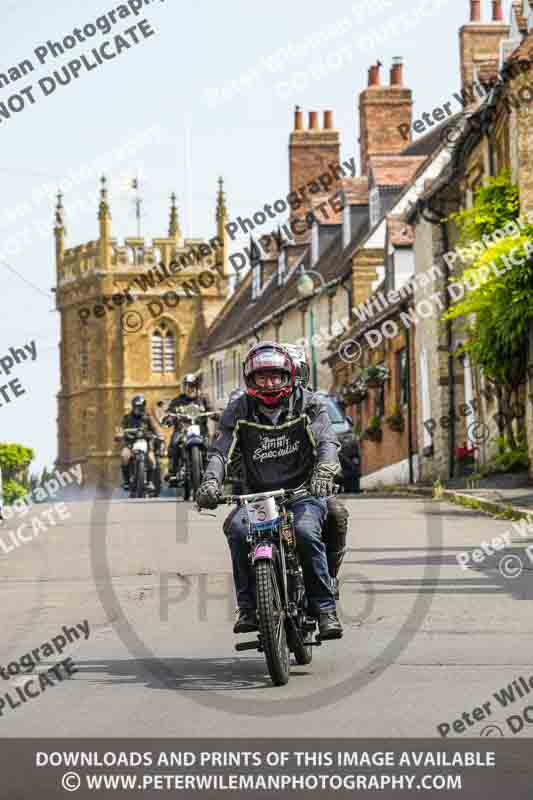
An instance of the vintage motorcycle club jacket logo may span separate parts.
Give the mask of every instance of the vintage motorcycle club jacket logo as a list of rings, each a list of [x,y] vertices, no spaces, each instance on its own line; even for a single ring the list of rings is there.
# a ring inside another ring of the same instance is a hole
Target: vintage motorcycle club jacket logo
[[[305,413],[283,424],[265,425],[249,420],[240,419],[236,426],[236,439],[241,454],[246,483],[251,491],[262,490],[269,490],[281,487],[294,488],[305,481],[314,462],[315,454],[314,442],[310,431],[309,419]]]
[[[291,442],[286,434],[272,438],[265,436],[261,441],[260,446],[256,449],[252,455],[252,460],[263,462],[267,459],[274,459],[289,455],[299,450],[301,442],[299,441]]]

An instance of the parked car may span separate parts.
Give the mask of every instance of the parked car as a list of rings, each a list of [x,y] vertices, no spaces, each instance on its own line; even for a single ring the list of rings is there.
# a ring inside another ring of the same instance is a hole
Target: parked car
[[[359,439],[353,431],[353,420],[345,414],[344,407],[335,396],[322,392],[317,392],[322,398],[333,427],[341,445],[339,457],[343,471],[343,485],[345,493],[360,493],[361,462],[360,455]]]

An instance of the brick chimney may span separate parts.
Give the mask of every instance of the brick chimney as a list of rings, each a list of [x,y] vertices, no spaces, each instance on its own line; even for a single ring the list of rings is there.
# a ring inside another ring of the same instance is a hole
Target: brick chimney
[[[411,131],[413,102],[412,91],[403,85],[403,63],[401,58],[394,58],[390,72],[390,86],[382,86],[380,78],[380,62],[370,67],[367,88],[360,94],[359,103],[360,139],[359,137],[361,174],[367,175],[369,157],[377,155],[396,155],[407,146],[408,142],[399,131],[400,126],[406,126]]]
[[[327,188],[322,185],[322,191],[327,191],[327,195],[332,195],[341,188],[340,180],[342,176],[337,168],[337,178],[331,167],[339,166],[340,158],[340,138],[339,131],[333,128],[333,115],[331,110],[324,111],[323,122],[323,127],[319,126],[318,112],[309,110],[309,120],[308,129],[304,128],[301,109],[297,106],[295,110],[294,121],[294,128],[290,135],[289,146],[289,160],[290,192],[297,192],[301,195],[300,189],[304,188],[306,192],[302,200],[302,205],[291,213],[291,217],[299,217],[304,219],[306,214],[311,210],[311,202],[315,194],[309,194],[309,184],[322,176],[323,182],[327,182],[326,172],[331,180],[330,184]]]
[[[467,110],[477,104],[481,98],[480,94],[476,92],[472,85],[477,75],[482,82],[487,82],[496,77],[499,69],[500,53],[500,43],[509,36],[510,26],[503,22],[502,0],[491,0],[492,10],[492,17],[490,21],[483,22],[481,10],[481,0],[469,0],[470,6],[470,21],[461,27],[459,32],[460,46],[461,82]]]

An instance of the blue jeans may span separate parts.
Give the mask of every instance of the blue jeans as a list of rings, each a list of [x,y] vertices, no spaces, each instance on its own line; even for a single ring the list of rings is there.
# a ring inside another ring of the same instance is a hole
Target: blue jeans
[[[297,546],[302,566],[309,611],[313,613],[335,609],[335,600],[328,568],[325,545],[321,534],[327,511],[326,500],[314,498],[306,498],[292,503],[290,509],[294,515]],[[249,530],[245,508],[240,508],[230,514],[223,526],[231,552],[234,579],[239,610],[254,609],[256,605],[255,596],[255,576],[249,562],[249,544],[245,541]]]

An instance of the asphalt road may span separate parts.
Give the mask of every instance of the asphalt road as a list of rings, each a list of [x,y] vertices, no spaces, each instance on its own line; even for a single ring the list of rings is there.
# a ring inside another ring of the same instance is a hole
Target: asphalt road
[[[287,687],[272,687],[262,655],[255,652],[236,654],[232,629],[234,604],[229,557],[220,524],[228,509],[219,509],[215,516],[200,515],[191,504],[170,500],[69,502],[69,517],[41,531],[38,537],[0,556],[0,583],[3,632],[0,659],[3,668],[63,633],[61,628],[88,621],[90,635],[66,643],[62,653],[48,658],[36,668],[40,671],[69,656],[79,670],[72,678],[48,687],[31,701],[1,708],[0,724],[3,736],[215,736],[349,736],[438,737],[437,725],[455,720],[492,699],[489,713],[455,736],[490,735],[486,725],[495,724],[508,736],[506,717],[527,705],[527,697],[516,701],[511,710],[500,708],[492,695],[521,675],[527,679],[533,674],[531,597],[532,575],[523,540],[466,571],[457,564],[456,554],[510,530],[511,522],[493,519],[452,505],[421,499],[349,498],[350,516],[349,549],[342,572],[341,613],[345,628],[344,638],[315,649],[312,665],[293,667]],[[497,562],[511,552],[520,554],[526,568],[519,578],[503,578]],[[0,680],[0,691],[13,694],[28,678],[22,673]],[[29,516],[3,524],[0,535],[4,541]],[[526,724],[519,735],[530,736],[533,726]],[[41,515],[47,507],[38,506],[33,513]]]

